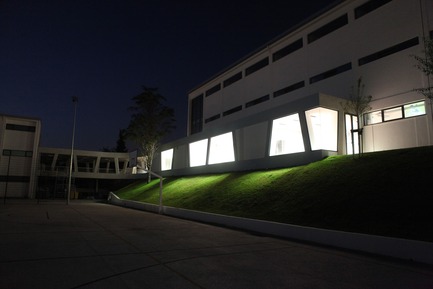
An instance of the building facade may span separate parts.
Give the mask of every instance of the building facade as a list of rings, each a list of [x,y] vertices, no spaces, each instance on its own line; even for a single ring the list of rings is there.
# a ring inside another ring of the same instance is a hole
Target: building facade
[[[35,118],[20,117],[4,115],[0,115],[0,197],[7,198],[18,198],[33,197],[36,190],[35,186],[37,182],[37,178],[36,174],[37,168],[38,153],[41,125],[40,120]]]
[[[136,174],[136,167],[130,167],[136,163],[136,152],[126,153],[78,150],[74,149],[72,160],[72,170],[70,175],[71,149],[39,147],[41,127],[41,120],[34,118],[5,115],[0,115],[0,198],[5,200],[11,198],[66,198],[69,187],[69,178],[71,182],[71,198],[103,198],[107,195],[109,190],[115,190],[138,178],[143,178],[143,175]]]
[[[162,146],[158,164],[163,175],[176,175],[273,168],[303,164],[331,155],[356,153],[361,148],[367,152],[433,145],[433,135],[431,102],[413,89],[432,86],[432,81],[417,68],[413,55],[423,56],[425,39],[433,38],[433,0],[345,0],[338,1],[245,57],[193,89],[188,93],[188,128],[187,137]],[[344,104],[356,93],[357,83],[361,79],[364,86],[363,94],[371,97],[370,108],[360,118],[352,112],[344,110]]]
[[[333,155],[358,153],[359,149],[369,152],[433,145],[433,126],[432,103],[414,89],[433,86],[433,80],[428,78],[416,66],[414,55],[424,56],[424,39],[433,39],[433,0],[339,0],[327,8],[284,33],[194,88],[188,94],[188,128],[186,137],[162,145],[155,157],[153,171],[165,176],[174,176],[265,169],[301,165]],[[41,124],[39,119],[0,115],[0,197],[35,197],[39,194],[51,197],[64,197],[71,156],[71,149],[39,148]],[[115,189],[116,183],[144,177],[134,173],[136,157],[128,153],[77,151],[73,155],[72,172],[74,193],[96,193],[106,188]],[[370,107],[361,117],[343,106],[356,94],[357,84],[360,79],[365,86],[362,95],[371,96]]]

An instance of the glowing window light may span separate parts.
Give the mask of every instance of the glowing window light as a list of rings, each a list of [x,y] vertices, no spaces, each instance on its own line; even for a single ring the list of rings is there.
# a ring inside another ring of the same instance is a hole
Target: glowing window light
[[[305,151],[299,117],[298,113],[288,116],[273,120],[272,129],[270,151],[270,156],[294,153],[301,152]]]
[[[197,141],[189,144],[189,153],[190,167],[201,166],[206,164],[207,154],[208,139],[202,139],[204,140]]]
[[[365,123],[367,125],[375,124],[377,123],[381,123],[382,121],[382,111],[374,111],[376,112],[371,112],[364,115]]]
[[[161,152],[161,170],[163,171],[172,169],[173,153],[173,149],[169,149]]]
[[[422,115],[426,114],[425,106],[425,102],[423,101],[419,102],[418,102],[410,104],[404,105],[404,112],[405,118]]]
[[[334,110],[327,109],[322,107],[318,107],[305,112],[311,147],[312,150],[319,150],[321,149],[326,150],[337,151],[338,134],[338,112]]]
[[[392,108],[384,110],[384,121],[388,121],[392,120],[399,119],[403,118],[403,114],[402,107],[395,107],[397,108]]]
[[[220,135],[211,138],[210,143],[209,160],[209,164],[214,164],[235,161],[234,153],[233,138],[232,133],[231,132]]]
[[[359,153],[359,137],[358,133],[359,132],[353,131],[358,129],[358,117],[353,115],[347,114],[345,114],[345,119],[346,141],[346,146],[347,154],[350,154]]]

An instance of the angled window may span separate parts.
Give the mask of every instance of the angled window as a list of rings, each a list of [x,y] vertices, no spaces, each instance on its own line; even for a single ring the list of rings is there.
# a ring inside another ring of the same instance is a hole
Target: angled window
[[[206,165],[207,158],[208,140],[209,139],[202,139],[204,140],[197,141],[189,144],[189,157],[190,167],[194,167],[199,166]]]
[[[326,79],[344,72],[352,69],[352,67],[351,63],[347,63],[343,65],[327,71],[317,75],[310,78],[310,84]]]
[[[347,24],[348,24],[348,18],[347,13],[328,23],[316,30],[307,35],[308,43],[311,43],[338,29],[342,27]]]
[[[293,91],[304,87],[305,86],[305,82],[303,81],[296,83],[289,86],[283,88],[273,93],[273,97],[275,98],[282,95],[286,94]]]
[[[303,42],[302,38],[294,42],[275,52],[272,56],[273,62],[274,62],[286,56],[303,47]]]
[[[375,10],[388,3],[392,1],[393,0],[371,0],[356,8],[355,7],[354,13],[355,11],[355,19],[357,19]]]
[[[173,149],[169,149],[161,152],[161,170],[163,171],[170,170],[172,169],[173,155]]]
[[[221,89],[221,85],[219,84],[215,85],[215,86],[211,88],[206,91],[206,97],[207,97],[215,93]]]
[[[269,60],[267,56],[266,58],[265,58],[250,66],[251,67],[246,68],[245,72],[245,76],[247,76],[261,69],[269,64]]]
[[[215,164],[235,161],[233,137],[232,132],[223,134],[210,138],[209,159],[209,164]]]
[[[235,113],[242,110],[242,105],[238,105],[240,106],[237,106],[233,108],[223,112],[223,116],[227,116],[231,114]]]
[[[305,150],[299,117],[298,113],[288,116],[273,120],[272,127],[270,148],[269,155],[272,156],[287,154],[293,153],[304,152]]]
[[[305,112],[308,131],[310,139],[311,149],[314,150],[324,150],[337,151],[338,131],[338,112],[334,110],[328,109],[322,107],[318,107]]]
[[[223,86],[226,87],[236,82],[241,79],[242,79],[242,72],[240,72],[223,81]]]
[[[419,44],[419,40],[418,37],[416,37],[398,44],[393,46],[374,53],[367,56],[363,57],[358,60],[358,65],[361,66],[363,65],[385,57],[417,45]]]
[[[247,108],[261,103],[269,100],[269,95],[264,95],[266,96],[263,96],[248,102],[245,104],[245,108]]]
[[[215,114],[217,115],[214,115],[206,119],[205,118],[205,123],[208,123],[216,120],[220,118],[221,117],[220,114]]]

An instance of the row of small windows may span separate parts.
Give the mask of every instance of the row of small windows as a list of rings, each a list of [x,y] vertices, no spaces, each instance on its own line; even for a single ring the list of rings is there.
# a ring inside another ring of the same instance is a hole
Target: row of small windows
[[[344,26],[348,23],[348,15],[345,14],[326,24],[307,35],[307,42],[311,43]],[[371,0],[360,6],[355,9],[355,20],[379,8],[392,0]],[[272,61],[274,62],[302,48],[303,46],[303,39],[301,38],[279,50],[272,54]],[[245,69],[245,77],[265,67],[269,64],[269,58],[266,57]],[[242,72],[239,72],[223,81],[223,87],[226,87],[243,78]],[[213,94],[221,89],[221,85],[219,83],[205,92],[206,97]]]
[[[322,107],[318,107],[305,111],[306,131],[302,130],[300,114],[295,113],[272,120],[272,124],[270,136],[270,144],[268,150],[267,155],[271,157],[281,155],[305,152],[306,150],[304,132],[307,133],[311,150],[322,150],[337,151],[338,147],[338,111]],[[234,148],[239,146],[235,146],[232,132],[227,133],[204,139],[189,144],[189,166],[192,167],[235,161],[235,157]],[[425,100],[416,102],[369,113],[363,116],[367,124],[371,124],[398,119],[418,116],[426,114],[425,105]],[[174,149],[170,149],[161,152],[161,170],[172,170]],[[346,131],[349,132],[351,128],[355,128],[349,115],[346,115]],[[351,139],[350,134],[347,139],[347,148],[350,148],[349,140]]]
[[[385,109],[368,113],[364,115],[364,124],[367,125],[376,124],[389,121],[417,116],[424,115],[426,114],[425,105],[425,101],[420,101],[418,102],[412,103],[390,108]]]
[[[36,129],[35,126],[31,126],[15,124],[7,123],[6,126],[6,130],[24,131],[27,132],[35,132]]]
[[[401,51],[410,48],[419,44],[419,37],[415,37],[411,39],[374,53],[364,57],[358,59],[359,66],[369,63]],[[352,63],[350,62],[310,77],[309,82],[311,84],[321,81],[339,74],[343,73],[352,69]],[[303,81],[298,82],[278,90],[273,93],[273,98],[283,95],[301,88],[305,87],[305,82]],[[245,103],[245,109],[252,106],[263,102],[269,100],[269,96],[264,96],[249,102]],[[231,114],[242,110],[242,106],[238,106],[227,111],[223,112],[223,117]],[[219,113],[205,120],[205,124],[220,118]]]
[[[338,137],[338,111],[320,107],[318,107],[305,111],[306,131],[302,130],[300,114],[295,113],[271,120],[272,125],[270,133],[270,141],[267,153],[263,152],[271,157],[296,153],[305,152],[306,150],[304,133],[308,133],[309,149],[313,150],[322,150],[337,151]],[[189,143],[189,166],[192,167],[235,161],[235,154],[234,150],[235,146],[232,132],[228,132],[223,134],[200,140],[195,142]],[[161,152],[161,170],[172,170],[174,149],[169,149]]]
[[[371,62],[390,55],[419,44],[419,39],[416,37],[409,40],[361,58],[358,61],[358,65],[361,66]],[[307,37],[308,43],[312,42],[347,24],[348,20],[347,14],[345,14],[310,33]],[[355,9],[355,20],[367,14],[392,1],[393,0],[371,0],[356,8]],[[308,82],[312,84],[352,69],[352,63],[347,63],[311,77]],[[304,39],[300,38],[272,54],[272,61],[275,62],[284,57],[302,48]],[[288,93],[306,86],[304,81],[300,81],[276,91],[272,94],[274,98]],[[245,76],[249,75],[269,65],[269,59],[266,57],[245,69]],[[191,118],[191,133],[202,131],[202,107],[200,113]],[[243,76],[241,71],[223,81],[224,88],[242,79]],[[251,101],[245,104],[245,108],[247,108],[269,100],[269,97],[261,97],[256,100]],[[205,92],[205,97],[209,96],[221,90],[221,84],[217,84]],[[223,117],[242,110],[242,106],[238,106],[223,112]],[[217,114],[205,119],[205,123],[211,122],[220,118],[221,114]],[[201,99],[201,104],[197,99],[195,105],[193,100],[192,109],[194,114],[194,106],[202,106],[203,100]],[[432,37],[433,31],[430,31],[430,37]]]

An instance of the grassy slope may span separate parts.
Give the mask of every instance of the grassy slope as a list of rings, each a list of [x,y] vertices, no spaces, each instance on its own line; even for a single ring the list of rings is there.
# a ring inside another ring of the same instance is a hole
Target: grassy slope
[[[165,178],[163,189],[163,205],[209,212],[308,226],[428,241],[433,242],[433,197],[431,182],[433,168],[433,147],[422,148],[397,150],[364,154],[362,158],[350,156],[335,156],[303,166],[274,170],[172,178]],[[115,192],[121,198],[153,203],[158,203],[159,183],[156,179],[149,184],[138,182]]]

